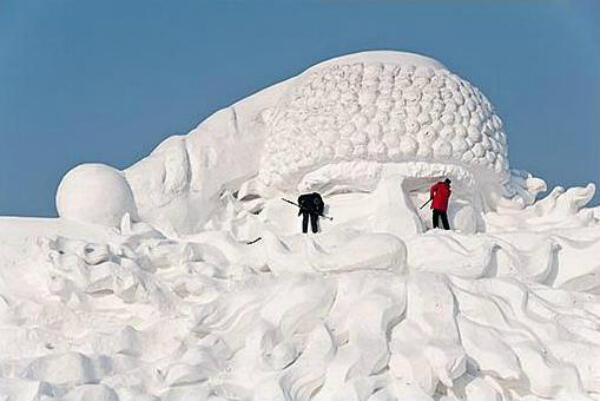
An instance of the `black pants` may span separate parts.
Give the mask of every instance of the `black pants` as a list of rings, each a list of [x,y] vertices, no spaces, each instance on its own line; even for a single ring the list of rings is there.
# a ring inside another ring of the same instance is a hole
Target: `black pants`
[[[441,217],[443,228],[446,230],[450,230],[447,214],[445,211],[437,210],[438,209],[433,209],[433,227],[438,229],[439,225],[439,218]]]
[[[313,233],[317,233],[318,231],[318,221],[319,215],[315,213],[303,212],[302,215],[303,215],[302,226],[302,231],[303,233],[307,233],[308,229],[308,223],[309,217],[310,215],[311,228]]]

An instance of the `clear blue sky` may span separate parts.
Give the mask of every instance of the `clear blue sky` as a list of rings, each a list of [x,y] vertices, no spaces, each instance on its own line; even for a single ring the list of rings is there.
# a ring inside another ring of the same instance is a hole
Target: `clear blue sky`
[[[0,0],[0,215],[54,216],[54,193],[62,174],[81,162],[103,162],[123,169],[150,152],[164,138],[175,133],[185,133],[213,112],[256,91],[298,73],[314,63],[337,55],[369,49],[395,49],[432,55],[483,90],[505,121],[512,167],[526,169],[546,179],[549,185],[579,186],[591,181],[600,184],[600,0],[549,1],[328,1],[166,1]]]

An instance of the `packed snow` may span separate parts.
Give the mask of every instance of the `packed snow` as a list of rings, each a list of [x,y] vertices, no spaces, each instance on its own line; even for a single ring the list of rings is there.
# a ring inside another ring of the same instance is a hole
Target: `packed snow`
[[[542,198],[544,180],[508,167],[507,133],[492,105],[478,89],[433,59],[409,53],[381,51],[353,54],[329,60],[215,113],[186,135],[169,137],[148,156],[122,172],[97,163],[76,167],[64,177],[56,193],[58,219],[0,218],[0,399],[8,401],[60,400],[163,401],[200,400],[313,401],[474,400],[600,400],[600,208],[587,208],[596,187],[555,188]],[[322,193],[330,220],[322,219],[319,234],[300,234],[297,209],[279,198],[293,199],[308,190]],[[449,215],[452,231],[431,229],[431,210],[419,207],[429,199],[429,186],[446,177],[453,179]]]

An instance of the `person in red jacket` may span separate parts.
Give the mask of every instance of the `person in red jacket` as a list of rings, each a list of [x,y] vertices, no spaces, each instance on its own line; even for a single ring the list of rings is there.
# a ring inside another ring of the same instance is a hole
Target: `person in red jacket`
[[[451,194],[451,190],[450,186],[451,180],[447,178],[442,182],[438,182],[430,188],[430,197],[432,201],[431,209],[433,209],[433,227],[438,229],[439,223],[439,219],[441,218],[443,227],[446,231],[450,229],[448,221],[447,212],[449,199]]]

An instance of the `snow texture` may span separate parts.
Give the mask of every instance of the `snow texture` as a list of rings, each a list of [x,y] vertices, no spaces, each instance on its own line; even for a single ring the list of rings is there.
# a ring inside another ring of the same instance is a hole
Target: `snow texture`
[[[527,172],[509,169],[506,140],[501,121],[479,90],[428,57],[389,51],[360,53],[331,59],[214,114],[185,136],[171,136],[151,154],[123,172],[102,165],[82,165],[67,173],[57,192],[58,219],[0,218],[0,400],[65,400],[158,401],[193,400],[367,401],[402,400],[600,400],[600,225],[598,208],[586,208],[596,187],[555,188],[544,198],[536,199],[547,185]],[[295,207],[281,201],[281,196],[293,199],[304,190],[321,190],[332,221],[322,219],[320,234],[301,235]],[[454,181],[449,216],[453,231],[431,230],[430,209],[419,207],[428,200],[430,185],[445,176]]]

